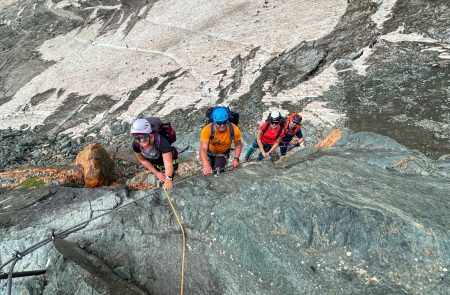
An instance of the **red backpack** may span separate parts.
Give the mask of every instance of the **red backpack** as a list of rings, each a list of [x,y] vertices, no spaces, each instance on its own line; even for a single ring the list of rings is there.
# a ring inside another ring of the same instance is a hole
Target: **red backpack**
[[[172,127],[170,122],[165,123],[161,122],[160,118],[156,117],[151,117],[147,119],[150,123],[152,131],[153,132],[157,132],[161,135],[165,137],[166,137],[170,144],[174,143],[176,140],[176,133],[174,129]]]
[[[301,124],[298,124],[296,128],[292,131],[289,130],[289,125],[294,117],[297,116],[299,116],[301,120],[302,118],[302,116],[300,114],[296,113],[291,113],[286,120],[286,124],[284,128],[285,133],[288,132],[292,132],[293,135],[297,134],[298,130],[301,129]]]

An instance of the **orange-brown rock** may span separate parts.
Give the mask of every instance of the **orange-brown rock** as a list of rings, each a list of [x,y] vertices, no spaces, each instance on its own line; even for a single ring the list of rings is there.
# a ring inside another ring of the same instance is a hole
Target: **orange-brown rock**
[[[318,151],[319,149],[333,147],[338,142],[342,135],[342,133],[339,129],[335,129],[330,132],[330,133],[326,138],[322,140],[317,144],[316,143],[315,147]]]
[[[155,175],[154,175],[149,171],[144,171],[137,174],[126,182],[126,186],[131,189],[138,190],[147,190],[152,189],[156,187],[157,180]]]
[[[60,185],[69,184],[83,184],[83,173],[81,167],[77,166],[72,166],[68,167],[48,168],[37,167],[31,168],[23,168],[15,170],[0,172],[0,188],[13,188],[21,186],[26,180],[34,179],[35,181],[44,185],[49,185],[56,184]]]
[[[111,159],[106,150],[102,147],[100,143],[94,143],[87,146],[77,155],[76,160],[76,164],[80,165],[82,168],[84,176],[84,182],[86,187],[98,187],[112,184],[113,163]]]
[[[404,159],[399,160],[396,162],[396,166],[403,166],[407,164],[408,162],[416,160],[416,157],[412,156],[409,157]]]

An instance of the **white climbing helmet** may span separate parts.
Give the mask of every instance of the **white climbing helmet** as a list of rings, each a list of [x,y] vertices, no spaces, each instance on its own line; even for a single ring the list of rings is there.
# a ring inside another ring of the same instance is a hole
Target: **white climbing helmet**
[[[146,119],[136,119],[132,124],[130,133],[133,135],[138,134],[149,134],[152,132],[150,122]]]
[[[280,113],[281,112],[275,111],[273,112],[271,112],[269,118],[272,122],[273,119],[273,121],[277,121],[281,120],[281,116],[282,117]]]

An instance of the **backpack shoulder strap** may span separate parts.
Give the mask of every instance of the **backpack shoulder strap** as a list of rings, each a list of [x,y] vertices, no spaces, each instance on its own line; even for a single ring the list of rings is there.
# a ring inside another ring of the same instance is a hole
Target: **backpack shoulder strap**
[[[230,130],[230,136],[232,141],[234,141],[234,128],[231,122],[228,122],[228,126]]]
[[[214,139],[215,133],[214,123],[210,123],[211,134],[210,137],[210,141]]]
[[[279,129],[277,133],[276,139],[278,139],[283,131],[284,129],[284,127],[279,126]]]
[[[293,113],[289,115],[286,121],[287,125],[288,124],[292,121],[293,117],[294,117],[298,114],[295,113]]]
[[[266,122],[266,125],[262,132],[262,134],[265,134],[268,130],[270,126],[270,123],[268,122]]]
[[[301,125],[302,124],[298,125],[294,131],[294,135],[298,134],[296,133],[301,129]]]
[[[158,150],[160,151],[161,147],[160,149],[160,134],[157,132],[155,132],[154,135],[154,145],[157,149]]]

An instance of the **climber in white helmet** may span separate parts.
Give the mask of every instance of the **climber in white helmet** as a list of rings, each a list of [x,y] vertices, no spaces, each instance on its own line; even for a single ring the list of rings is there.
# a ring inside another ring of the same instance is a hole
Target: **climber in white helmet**
[[[135,153],[137,160],[148,170],[155,176],[154,183],[155,185],[162,184],[164,189],[172,189],[173,185],[172,182],[175,170],[178,168],[178,162],[173,160],[177,158],[178,153],[175,147],[172,147],[169,141],[166,137],[155,131],[152,131],[152,126],[149,119],[137,119],[132,124],[130,132],[134,139],[132,143],[132,147]]]
[[[278,111],[273,111],[275,112],[271,112],[266,120],[259,128],[255,141],[252,145],[248,150],[245,156],[244,161],[248,161],[251,156],[255,150],[259,148],[260,152],[258,155],[258,161],[260,161],[264,158],[266,158],[272,153],[276,152],[277,148],[280,144],[281,140],[284,136],[284,124],[285,120]]]

